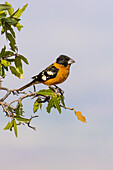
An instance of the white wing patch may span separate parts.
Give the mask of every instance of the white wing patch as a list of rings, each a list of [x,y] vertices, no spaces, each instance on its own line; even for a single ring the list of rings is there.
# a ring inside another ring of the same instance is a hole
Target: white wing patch
[[[47,71],[47,74],[49,75],[53,75],[55,74],[51,71]]]
[[[44,74],[42,77],[42,80],[46,81],[47,78]]]
[[[36,80],[38,77],[39,76],[35,76]]]

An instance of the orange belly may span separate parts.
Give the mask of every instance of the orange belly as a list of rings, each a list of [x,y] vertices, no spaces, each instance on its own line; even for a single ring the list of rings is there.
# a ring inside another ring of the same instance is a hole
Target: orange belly
[[[56,63],[53,65],[56,66],[59,70],[56,77],[48,80],[42,83],[49,86],[52,85],[56,85],[64,82],[67,78],[69,74],[69,71],[70,65],[69,65],[66,67],[62,65],[60,65]]]

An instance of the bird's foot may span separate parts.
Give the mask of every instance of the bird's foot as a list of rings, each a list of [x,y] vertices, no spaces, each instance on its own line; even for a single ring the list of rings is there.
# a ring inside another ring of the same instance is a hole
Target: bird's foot
[[[62,95],[63,97],[64,91],[62,89],[55,85],[54,84],[55,88],[51,86],[48,87],[53,90],[54,90],[57,95]]]
[[[55,85],[54,85],[60,94],[63,96],[64,92],[62,89]]]
[[[36,92],[36,88],[34,84],[33,86],[34,92]]]

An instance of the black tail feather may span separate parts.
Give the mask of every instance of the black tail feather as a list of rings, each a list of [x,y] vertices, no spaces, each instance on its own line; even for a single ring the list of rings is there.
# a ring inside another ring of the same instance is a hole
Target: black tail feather
[[[18,89],[17,91],[21,91],[35,84],[39,84],[37,83],[39,82],[35,83],[37,82],[33,80],[34,81],[32,81],[29,83]]]

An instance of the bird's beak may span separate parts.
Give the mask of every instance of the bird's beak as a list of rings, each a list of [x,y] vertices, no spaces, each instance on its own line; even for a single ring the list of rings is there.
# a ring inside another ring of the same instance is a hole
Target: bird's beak
[[[74,63],[76,62],[72,59],[69,59],[68,62],[69,65],[73,63]]]

